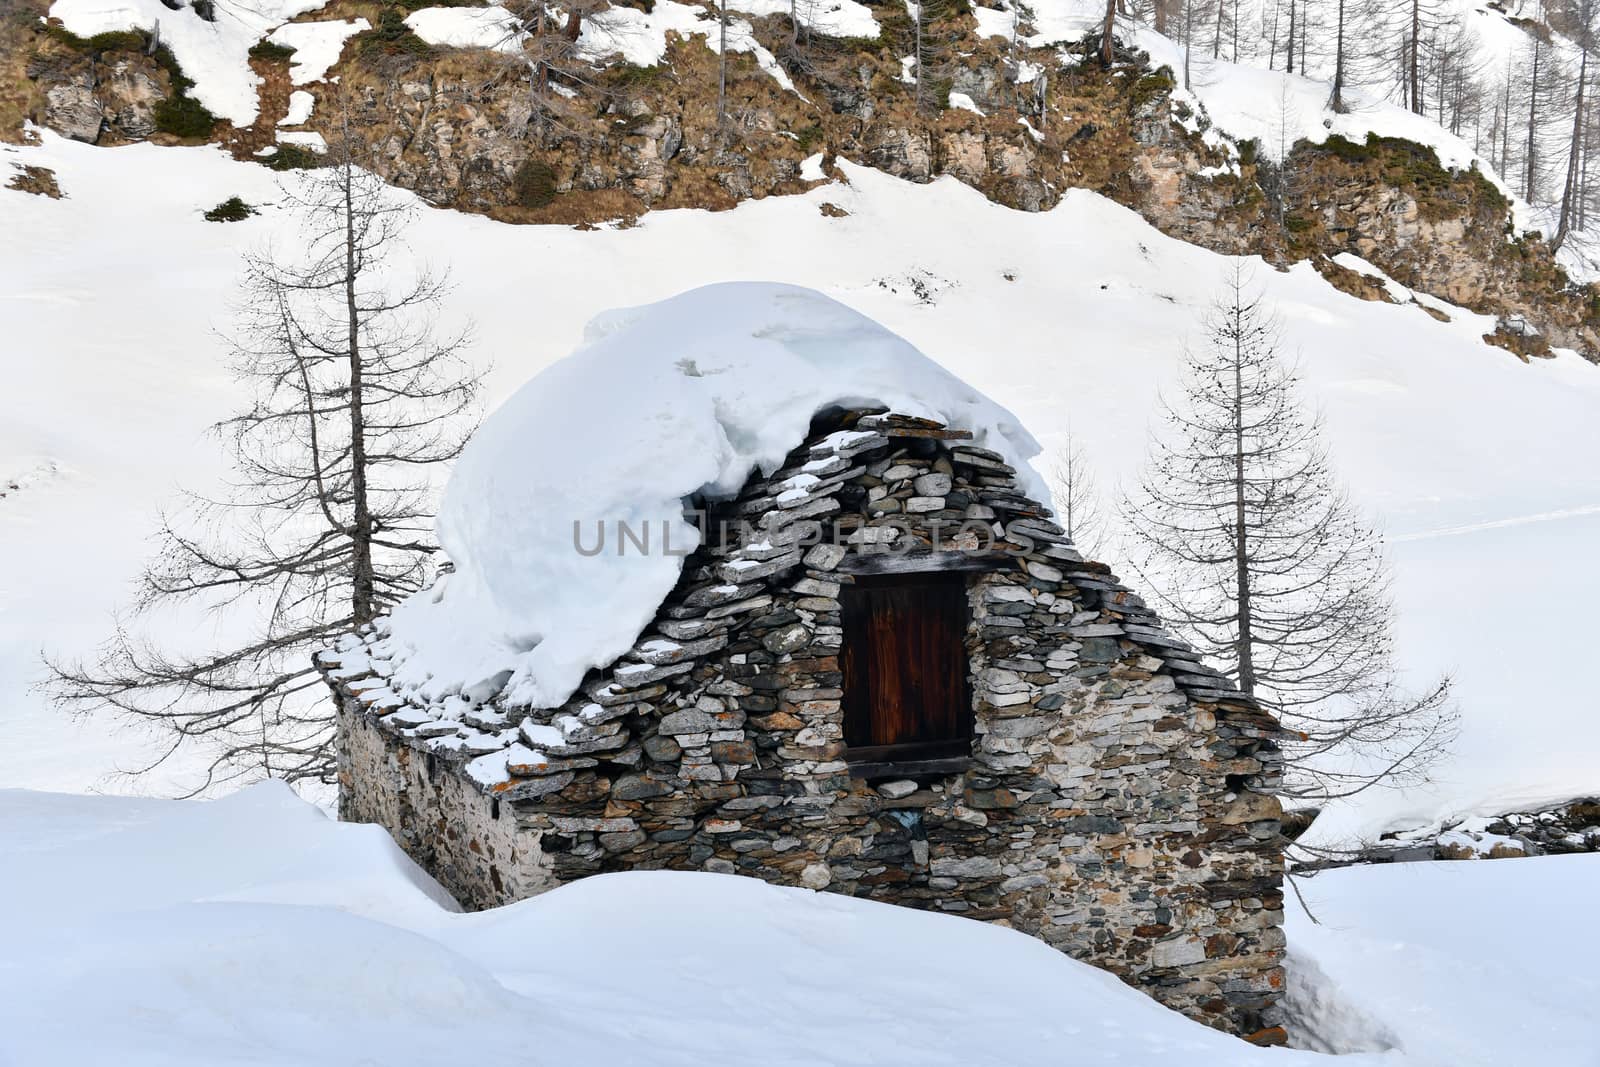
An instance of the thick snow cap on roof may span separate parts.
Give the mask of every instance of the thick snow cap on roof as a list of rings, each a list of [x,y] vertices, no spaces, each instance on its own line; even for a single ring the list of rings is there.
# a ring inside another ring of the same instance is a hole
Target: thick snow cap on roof
[[[578,350],[539,373],[486,420],[455,465],[440,507],[436,532],[456,571],[396,608],[388,625],[396,689],[432,700],[458,691],[481,700],[505,681],[505,700],[516,706],[556,707],[576,689],[588,669],[609,664],[630,647],[679,578],[684,556],[700,544],[698,527],[684,518],[684,500],[696,493],[713,500],[734,496],[756,468],[770,474],[806,436],[813,415],[832,406],[886,408],[972,430],[976,443],[1008,456],[1036,500],[1049,498],[1027,461],[1041,449],[1015,417],[882,326],[816,291],[776,283],[727,283],[699,288],[652,305],[605,312],[592,321]],[[619,553],[616,528],[623,523],[636,532],[648,529],[649,551]],[[598,555],[592,552],[603,521],[606,541]]]

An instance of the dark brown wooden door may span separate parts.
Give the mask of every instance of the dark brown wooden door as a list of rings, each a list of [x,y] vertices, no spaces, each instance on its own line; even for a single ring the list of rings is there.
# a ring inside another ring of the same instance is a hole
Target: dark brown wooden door
[[[846,744],[853,749],[910,746],[926,750],[963,749],[972,732],[965,640],[968,609],[964,576],[939,574],[864,578],[841,591],[844,643],[842,653]]]

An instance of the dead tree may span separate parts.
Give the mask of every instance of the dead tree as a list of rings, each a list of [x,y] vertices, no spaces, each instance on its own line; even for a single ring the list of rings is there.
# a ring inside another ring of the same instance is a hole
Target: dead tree
[[[1279,360],[1279,327],[1241,267],[1235,267],[1205,323],[1203,347],[1188,352],[1182,402],[1166,406],[1164,431],[1156,436],[1146,472],[1123,505],[1135,566],[1161,601],[1164,615],[1206,655],[1223,665],[1241,689],[1275,711],[1301,739],[1287,746],[1290,794],[1313,802],[1353,794],[1379,782],[1420,782],[1445,751],[1454,729],[1446,678],[1419,695],[1403,692],[1393,666],[1392,609],[1381,539],[1361,518],[1331,474],[1317,421],[1297,400],[1295,376]]]
[[[942,109],[946,104],[950,58],[959,35],[946,24],[953,12],[952,0],[921,0],[910,4],[912,17],[913,45],[914,104],[919,113]]]
[[[914,106],[919,113],[923,111],[930,100],[926,90],[927,70],[932,53],[932,35],[929,23],[928,0],[912,0],[914,76]]]
[[[1535,201],[1538,190],[1538,174],[1539,105],[1541,97],[1541,42],[1536,32],[1532,37],[1529,86],[1529,100],[1524,159],[1524,197],[1530,204]]]
[[[520,69],[528,82],[529,121],[539,142],[555,129],[571,135],[583,128],[597,97],[602,99],[610,93],[595,77],[597,67],[585,43],[600,51],[621,47],[629,36],[642,31],[612,10],[608,0],[572,0],[561,19],[540,1],[520,6],[495,49],[515,69]],[[587,103],[578,103],[579,93],[588,98]]]
[[[1078,438],[1070,430],[1054,452],[1050,472],[1058,520],[1069,538],[1085,555],[1096,556],[1095,545],[1099,535],[1102,521],[1099,496],[1095,477]]]
[[[1404,24],[1399,48],[1401,97],[1403,105],[1416,114],[1426,114],[1425,80],[1424,73],[1433,43],[1438,39],[1439,32],[1449,20],[1449,12],[1440,6],[1439,0],[1406,0],[1406,6],[1402,13]],[[1442,87],[1436,86],[1434,91],[1442,93]]]
[[[719,28],[718,63],[717,123],[719,127],[724,126],[727,118],[726,97],[728,53],[727,33],[728,29],[727,0],[718,0],[717,7]]]
[[[1296,5],[1295,0],[1289,0],[1289,13],[1287,35],[1286,61],[1285,72],[1293,75],[1295,71],[1296,15]]]
[[[244,410],[214,427],[230,454],[234,477],[218,497],[191,496],[188,508],[163,520],[161,548],[142,573],[130,615],[90,663],[51,660],[53,696],[68,710],[114,709],[131,720],[155,725],[171,739],[163,759],[189,744],[206,748],[212,763],[195,793],[216,782],[264,776],[332,782],[335,772],[330,709],[311,661],[314,652],[427,585],[432,577],[431,502],[438,466],[456,456],[470,427],[479,379],[461,357],[466,333],[437,336],[432,327],[448,290],[443,277],[394,262],[410,211],[342,151],[338,163],[302,175],[283,189],[286,202],[302,228],[291,248],[247,254],[230,339],[233,371],[254,397]],[[155,640],[135,624],[196,607],[217,617],[215,642]]]
[[[1346,113],[1349,109],[1344,97],[1347,75],[1346,22],[1346,0],[1336,0],[1335,42],[1334,57],[1334,72],[1328,106],[1334,113]]]
[[[1585,137],[1587,68],[1589,55],[1593,42],[1594,0],[1581,0],[1573,14],[1576,21],[1574,40],[1580,54],[1574,94],[1570,140],[1566,174],[1552,246],[1557,251],[1568,237],[1583,192],[1582,171],[1583,146]]]

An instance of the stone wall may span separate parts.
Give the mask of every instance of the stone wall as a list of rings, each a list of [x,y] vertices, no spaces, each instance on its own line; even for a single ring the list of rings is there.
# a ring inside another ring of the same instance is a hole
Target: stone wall
[[[398,844],[467,908],[481,909],[532,896],[559,885],[536,832],[528,832],[498,797],[485,793],[434,754],[399,742],[355,701],[340,701],[337,717],[339,740],[339,814],[342,821],[380,824],[388,829]]]
[[[386,824],[405,848],[467,903],[479,907],[598,872],[661,868],[725,872],[1004,923],[1109,970],[1194,1018],[1264,1041],[1282,1040],[1273,1006],[1283,983],[1277,725],[1162,629],[1155,616],[1100,565],[1083,560],[996,454],[964,444],[959,434],[914,419],[849,415],[712,514],[710,543],[687,560],[681,582],[632,651],[559,709],[413,708],[386,687],[383,634],[353,640],[326,667],[344,704],[346,813]],[[843,738],[840,590],[863,570],[905,566],[897,552],[921,563],[970,567],[967,647],[976,726],[969,761],[909,773],[848,763]],[[435,777],[417,767],[427,757],[449,768]],[[507,879],[506,854],[525,874]]]

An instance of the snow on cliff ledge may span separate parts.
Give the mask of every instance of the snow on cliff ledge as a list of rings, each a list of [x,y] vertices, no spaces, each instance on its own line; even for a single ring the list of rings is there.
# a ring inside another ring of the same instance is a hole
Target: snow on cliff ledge
[[[387,625],[395,671],[391,684],[404,695],[432,700],[463,690],[481,699],[505,677],[508,703],[538,707],[558,706],[575,690],[588,668],[607,665],[628,648],[675,584],[686,552],[699,545],[698,529],[683,518],[683,499],[697,493],[714,500],[735,495],[756,467],[769,474],[805,438],[813,414],[832,405],[878,406],[970,429],[978,443],[1008,456],[1037,500],[1049,497],[1026,462],[1041,449],[1014,416],[944,370],[902,338],[819,292],[775,283],[727,283],[699,288],[653,305],[606,312],[589,323],[583,345],[520,388],[477,432],[454,467],[437,518],[437,534],[456,571],[398,607]],[[619,523],[650,534],[649,552],[617,552]],[[592,549],[603,521],[607,541],[597,556],[579,552],[574,532]]]

